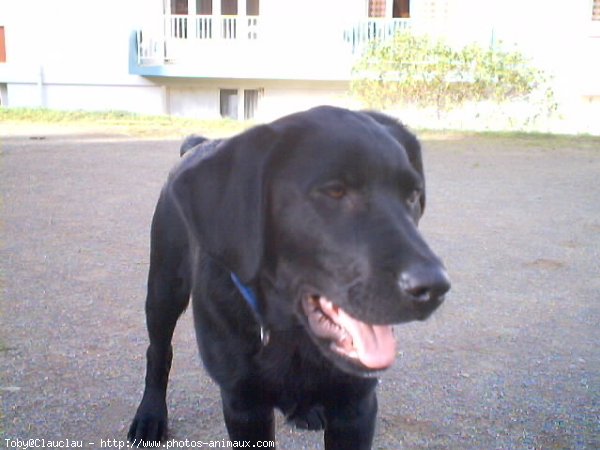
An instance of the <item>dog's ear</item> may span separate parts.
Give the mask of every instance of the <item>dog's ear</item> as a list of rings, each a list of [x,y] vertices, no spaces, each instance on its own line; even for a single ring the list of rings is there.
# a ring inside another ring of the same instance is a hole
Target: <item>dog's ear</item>
[[[182,161],[182,165],[174,172],[169,183],[170,192],[191,233],[206,252],[232,271],[244,282],[248,282],[256,276],[262,261],[264,251],[266,202],[265,187],[266,179],[265,174],[275,142],[275,132],[267,126],[259,126],[215,145],[216,148],[206,154],[198,153]]]
[[[399,121],[387,115],[373,111],[363,111],[365,113],[385,128],[388,133],[402,145],[405,149],[410,162],[413,167],[419,174],[423,182],[423,192],[420,199],[422,214],[425,208],[426,199],[425,192],[425,177],[423,167],[421,146],[416,136],[412,133]]]
[[[181,145],[180,150],[180,156],[182,156],[191,149],[199,145],[208,141],[208,138],[203,137],[198,135],[193,134],[186,137]]]

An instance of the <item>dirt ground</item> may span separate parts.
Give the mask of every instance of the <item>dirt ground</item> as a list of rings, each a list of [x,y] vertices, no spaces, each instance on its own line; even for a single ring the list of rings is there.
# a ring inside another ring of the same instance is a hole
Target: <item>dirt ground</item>
[[[425,142],[429,201],[421,228],[434,249],[445,261],[454,284],[446,303],[428,322],[398,326],[399,354],[395,366],[384,375],[379,386],[380,411],[374,449],[600,449],[600,141],[540,140],[441,136]],[[0,249],[1,302],[0,329],[0,394],[2,406],[0,448],[17,448],[17,440],[74,441],[86,448],[115,448],[125,444],[126,431],[142,394],[146,339],[143,307],[148,259],[149,227],[154,203],[166,174],[178,158],[178,141],[145,141],[88,133],[80,135],[36,134],[1,138],[0,175],[1,208]],[[204,442],[226,439],[217,388],[205,374],[198,360],[189,311],[176,329],[175,356],[168,398],[172,439]],[[322,433],[292,431],[279,416],[277,438],[279,449],[322,449]]]

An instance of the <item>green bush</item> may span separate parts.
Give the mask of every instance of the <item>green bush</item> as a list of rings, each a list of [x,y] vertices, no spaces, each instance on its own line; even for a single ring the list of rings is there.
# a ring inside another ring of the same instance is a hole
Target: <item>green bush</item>
[[[484,48],[476,44],[457,49],[443,41],[402,31],[392,39],[374,41],[365,51],[353,69],[351,92],[369,108],[386,109],[405,104],[436,108],[438,113],[459,107],[468,101],[493,101],[499,103],[515,99],[524,98],[536,90],[545,89],[545,98],[551,100],[553,93],[547,85],[547,78],[543,71],[533,66],[521,53],[514,51],[510,52],[495,48]]]

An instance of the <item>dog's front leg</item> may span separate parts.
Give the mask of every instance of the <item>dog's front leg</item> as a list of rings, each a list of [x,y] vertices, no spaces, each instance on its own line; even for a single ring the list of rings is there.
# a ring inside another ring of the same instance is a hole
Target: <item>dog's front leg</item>
[[[171,343],[173,332],[178,318],[187,305],[186,294],[189,299],[189,290],[179,295],[178,303],[175,298],[164,298],[156,297],[156,292],[150,286],[147,303],[147,321],[150,343],[147,352],[147,363],[144,394],[128,433],[129,440],[135,445],[140,446],[149,441],[157,442],[165,440],[167,436],[167,417],[166,394],[169,374],[173,355]]]
[[[275,437],[275,430],[273,406],[261,402],[256,390],[236,390],[236,393],[227,392],[222,389],[221,392],[224,417],[229,436],[231,441],[251,443],[251,446],[257,446],[259,441],[274,441]]]
[[[172,357],[172,349],[170,345],[166,348],[162,346],[155,346],[149,345],[147,352],[147,364],[144,394],[128,432],[128,439],[136,447],[146,447],[151,442],[159,442],[165,440],[167,436],[167,428],[168,416],[166,402],[166,392]]]
[[[144,446],[149,442],[164,441],[167,437],[167,417],[166,392],[173,354],[171,343],[174,330],[178,319],[189,303],[190,293],[190,285],[189,266],[186,249],[173,244],[174,241],[160,234],[164,220],[160,221],[161,217],[157,212],[152,228],[151,255],[146,306],[146,318],[150,344],[147,351],[147,364],[144,394],[128,432],[128,439],[136,446]]]
[[[340,404],[333,405],[326,409],[326,413],[327,421],[324,436],[325,446],[326,450],[370,450],[374,434],[377,411],[377,399],[374,391],[370,391],[364,397],[347,401],[341,400]]]
[[[184,307],[174,307],[175,302],[172,298],[173,303],[168,303],[165,298],[162,302],[154,296],[150,288],[148,297],[147,310],[147,322],[150,340],[150,344],[147,351],[147,363],[144,394],[131,425],[128,435],[130,442],[137,446],[146,446],[148,442],[155,442],[164,441],[167,437],[167,426],[168,418],[166,402],[166,393],[170,369],[173,355],[171,341],[176,322]]]

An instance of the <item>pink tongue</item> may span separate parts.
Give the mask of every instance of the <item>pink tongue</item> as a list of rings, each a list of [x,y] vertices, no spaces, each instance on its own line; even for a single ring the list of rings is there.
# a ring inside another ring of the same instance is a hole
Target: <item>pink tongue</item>
[[[354,318],[338,307],[334,307],[332,303],[321,297],[320,305],[323,311],[332,318],[344,329],[345,329],[352,339],[351,349],[341,341],[342,346],[336,344],[336,349],[340,352],[350,357],[356,358],[365,366],[372,369],[383,369],[389,367],[394,361],[396,353],[396,342],[391,325],[369,325]]]
[[[357,358],[367,367],[373,369],[381,369],[389,367],[395,361],[396,349],[396,342],[391,325],[370,325],[359,321],[350,316],[340,309],[338,319],[339,322],[351,336],[353,341],[353,345],[356,350]]]

